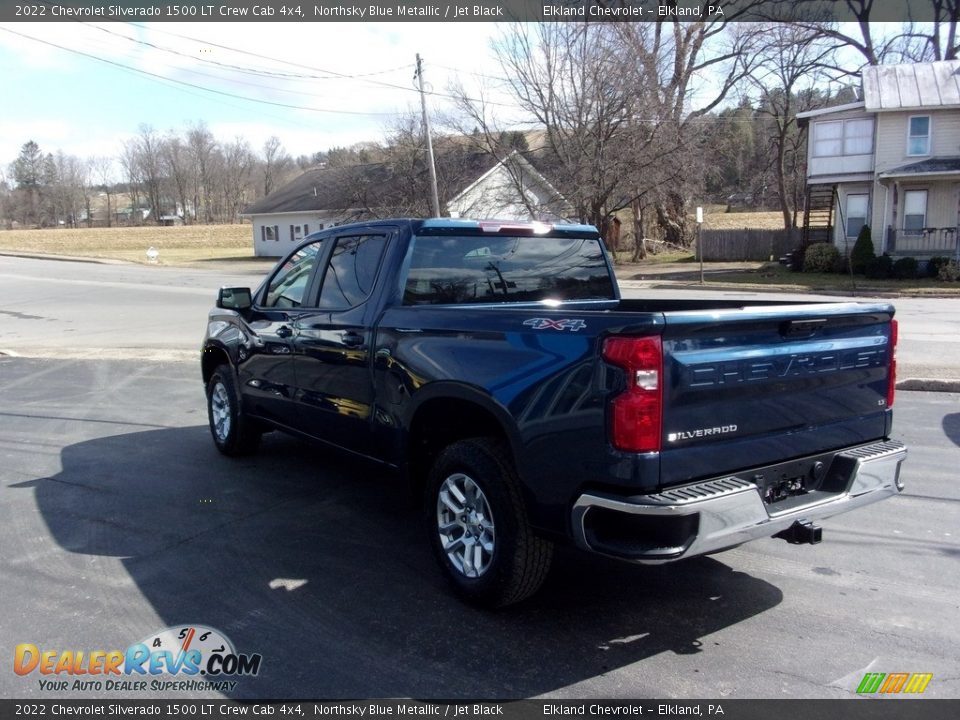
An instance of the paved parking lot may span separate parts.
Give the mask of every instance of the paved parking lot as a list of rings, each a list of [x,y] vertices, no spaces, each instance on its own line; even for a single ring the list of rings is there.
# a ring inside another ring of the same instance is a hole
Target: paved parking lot
[[[263,654],[262,671],[226,694],[235,698],[411,697],[415,698],[628,697],[851,697],[864,672],[933,672],[927,696],[960,698],[960,540],[956,470],[960,437],[960,395],[900,393],[896,435],[910,445],[904,496],[825,523],[824,544],[810,548],[768,539],[716,556],[655,568],[636,567],[563,551],[542,593],[524,605],[495,614],[474,610],[453,599],[439,577],[403,485],[373,468],[274,434],[256,457],[233,461],[217,455],[209,439],[197,363],[0,358],[0,578],[0,653],[10,661],[15,643],[30,642],[47,649],[121,649],[167,626],[198,622],[224,631],[241,651]],[[0,673],[0,697],[44,698],[35,675],[21,678],[8,670]],[[177,697],[221,696],[202,690]]]
[[[474,610],[453,599],[440,579],[405,487],[375,468],[273,434],[256,457],[231,461],[216,454],[208,435],[196,353],[205,317],[218,285],[256,285],[262,268],[224,272],[68,263],[0,257],[0,349],[24,356],[0,358],[0,654],[9,660],[19,642],[57,650],[120,650],[171,625],[202,624],[223,630],[239,651],[263,655],[262,671],[224,694],[234,698],[516,698],[533,696],[610,698],[851,697],[864,672],[933,672],[927,696],[960,698],[960,587],[956,468],[960,441],[960,394],[899,393],[895,434],[910,445],[904,496],[825,523],[824,544],[803,548],[768,539],[716,556],[655,568],[636,567],[562,551],[542,593],[527,603],[497,614]],[[960,300],[897,301],[901,323],[901,370],[960,376]],[[103,697],[105,692],[66,693],[41,690],[36,675],[22,677],[0,672],[0,697]],[[218,691],[177,692],[176,697],[222,697]],[[677,293],[634,288],[627,293]]]

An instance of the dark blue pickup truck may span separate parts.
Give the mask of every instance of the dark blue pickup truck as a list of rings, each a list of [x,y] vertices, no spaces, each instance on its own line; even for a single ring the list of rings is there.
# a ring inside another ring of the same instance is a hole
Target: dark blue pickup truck
[[[383,221],[337,227],[312,235],[274,269],[258,289],[223,288],[210,315],[201,358],[211,432],[217,447],[228,456],[252,452],[264,431],[284,430],[370,459],[406,475],[421,498],[436,558],[459,594],[486,607],[514,603],[536,591],[548,571],[555,541],[638,563],[662,563],[730,548],[755,538],[777,536],[796,543],[820,541],[816,521],[899,493],[905,447],[890,439],[895,378],[896,321],[890,304],[751,302],[723,299],[622,299],[600,237],[591,226],[436,219]]]

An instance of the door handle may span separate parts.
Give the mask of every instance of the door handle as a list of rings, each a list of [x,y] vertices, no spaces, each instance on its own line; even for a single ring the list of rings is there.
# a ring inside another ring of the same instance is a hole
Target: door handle
[[[363,335],[352,331],[348,331],[343,334],[341,339],[343,344],[348,347],[359,347],[364,343],[364,339]]]
[[[286,325],[281,325],[276,331],[277,336],[281,338],[286,338],[290,337],[293,333],[292,329]]]

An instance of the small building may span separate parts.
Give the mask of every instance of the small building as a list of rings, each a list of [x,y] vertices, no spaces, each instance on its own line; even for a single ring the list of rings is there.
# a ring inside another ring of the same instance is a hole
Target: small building
[[[804,232],[805,243],[828,239],[843,252],[848,254],[862,227],[869,224],[876,254],[923,257],[956,254],[960,211],[960,61],[937,62],[868,67],[863,70],[863,101],[797,114],[802,125],[808,125],[807,211]]]
[[[430,195],[425,168],[403,171],[384,162],[338,167],[317,167],[310,170],[246,208],[242,215],[251,219],[255,256],[282,256],[310,233],[346,223],[385,217],[425,217],[430,215]],[[527,158],[515,150],[501,161],[487,153],[449,153],[437,159],[438,184],[442,213],[455,217],[489,218],[552,221],[565,219],[571,213],[567,203]]]

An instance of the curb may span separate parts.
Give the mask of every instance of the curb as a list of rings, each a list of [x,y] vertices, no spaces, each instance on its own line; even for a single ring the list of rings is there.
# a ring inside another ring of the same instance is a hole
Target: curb
[[[942,392],[949,393],[960,393],[960,380],[954,379],[909,378],[896,382],[896,389],[906,391]]]
[[[0,251],[0,256],[42,260],[48,260],[64,262],[77,262],[93,264],[114,265],[118,265],[137,264],[126,261],[107,258],[97,258],[50,254],[7,251]]]

